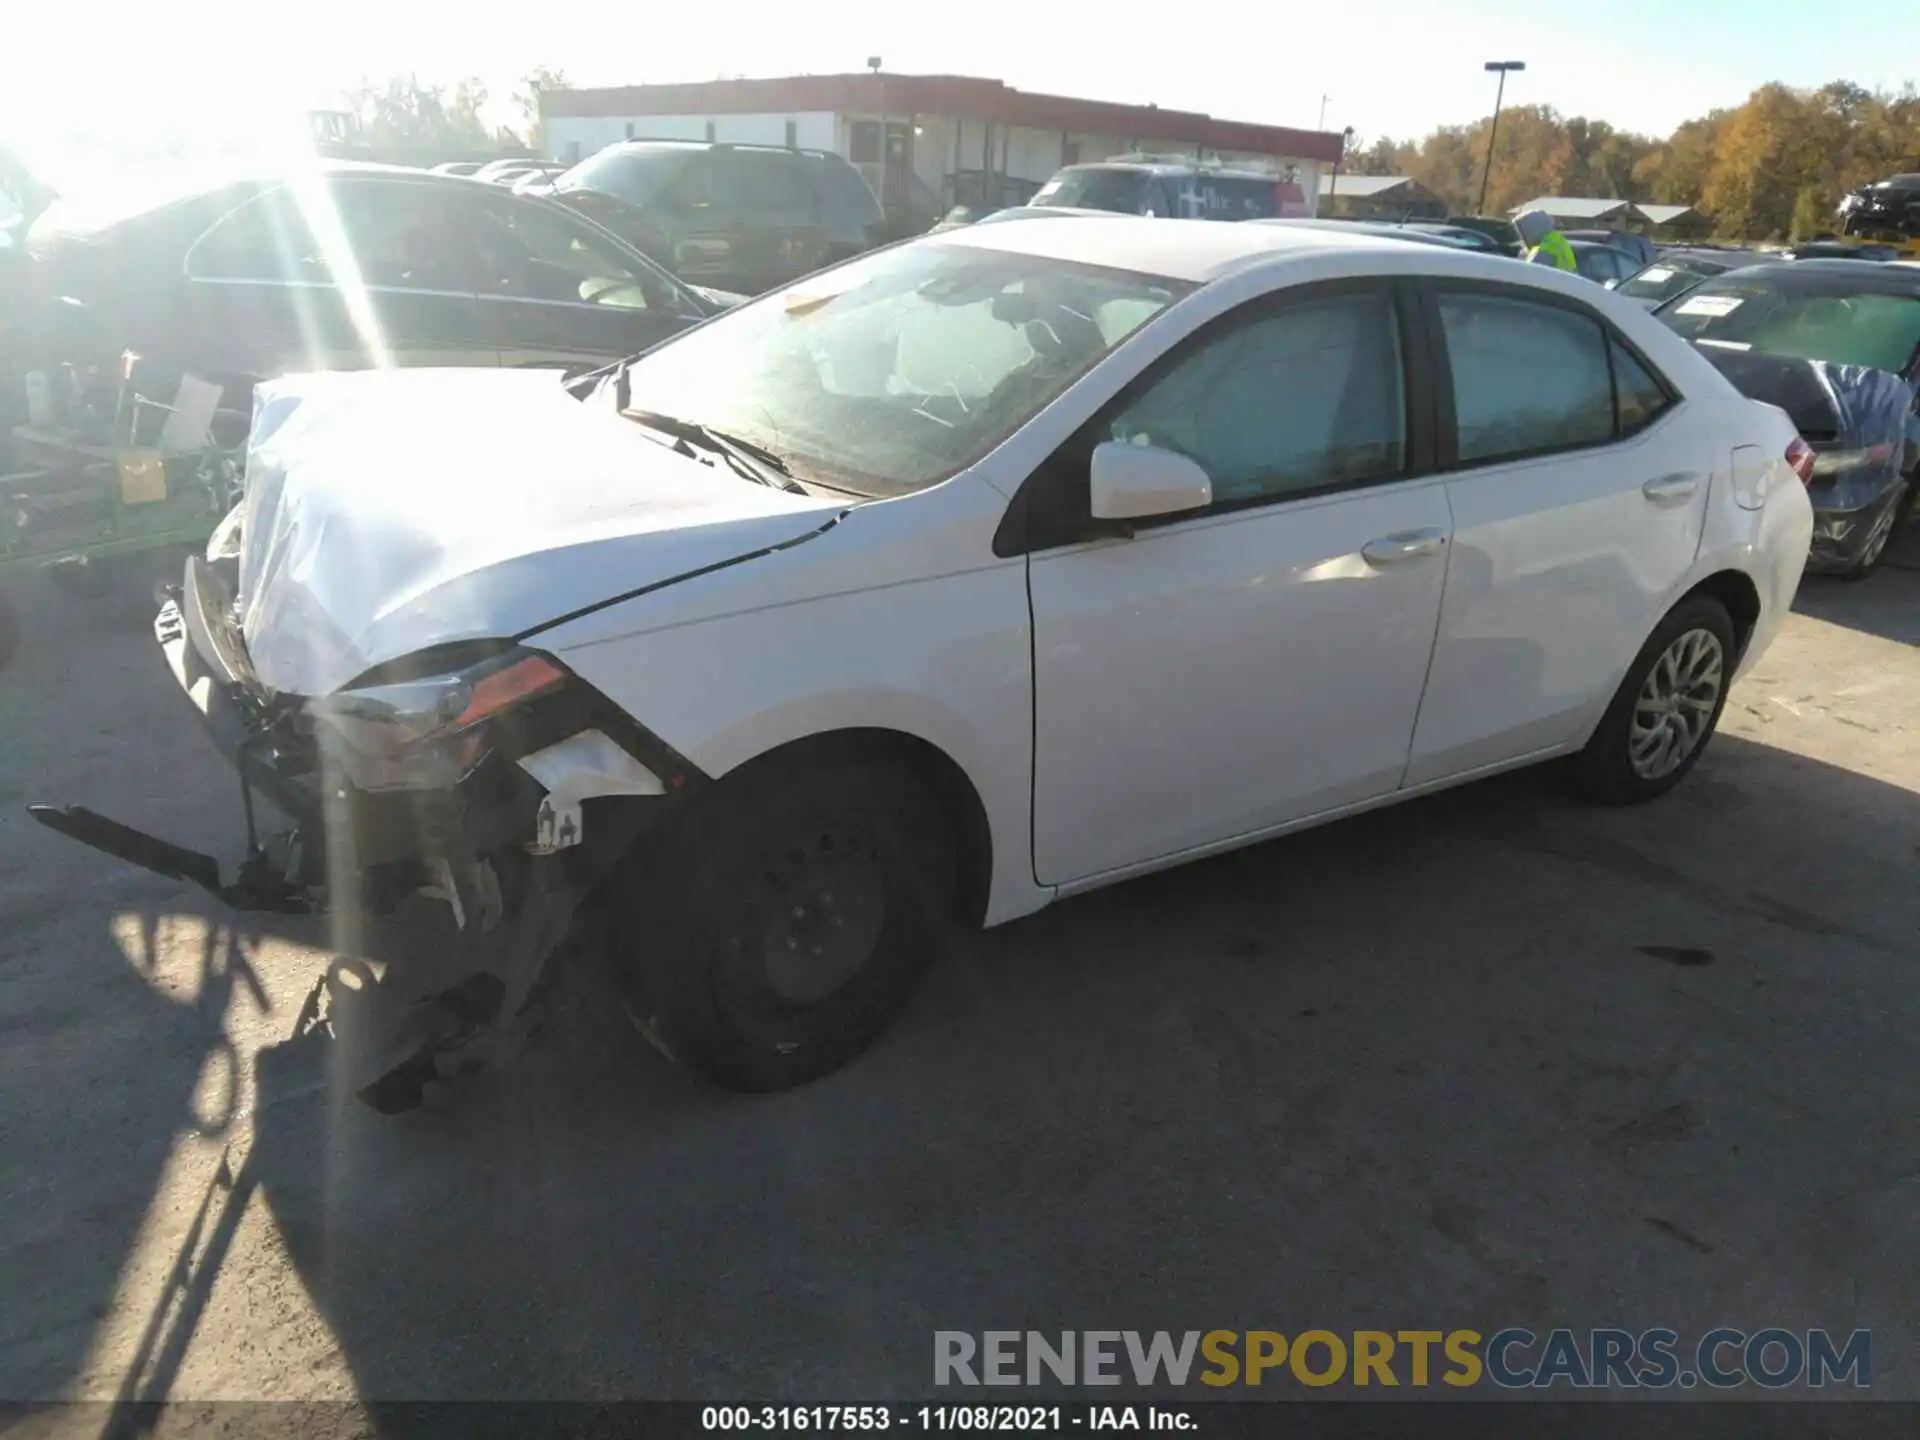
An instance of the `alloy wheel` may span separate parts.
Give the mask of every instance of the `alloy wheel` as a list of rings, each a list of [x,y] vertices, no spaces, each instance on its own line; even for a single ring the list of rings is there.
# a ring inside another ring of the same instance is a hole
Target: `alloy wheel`
[[[1701,746],[1713,721],[1725,681],[1725,652],[1719,637],[1706,628],[1694,628],[1677,636],[1651,667],[1637,697],[1628,737],[1629,759],[1635,774],[1645,780],[1660,780],[1673,772]]]

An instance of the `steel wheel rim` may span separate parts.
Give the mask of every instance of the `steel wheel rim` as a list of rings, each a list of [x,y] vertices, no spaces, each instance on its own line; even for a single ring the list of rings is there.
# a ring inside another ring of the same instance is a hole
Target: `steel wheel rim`
[[[1700,748],[1714,719],[1724,686],[1725,650],[1719,637],[1713,631],[1696,627],[1675,638],[1650,669],[1636,699],[1628,738],[1629,760],[1635,774],[1644,780],[1659,780],[1671,774]]]
[[[720,986],[737,1018],[787,1039],[839,1005],[857,986],[879,944],[888,914],[884,863],[872,836],[836,827],[824,827],[769,860],[721,944]]]

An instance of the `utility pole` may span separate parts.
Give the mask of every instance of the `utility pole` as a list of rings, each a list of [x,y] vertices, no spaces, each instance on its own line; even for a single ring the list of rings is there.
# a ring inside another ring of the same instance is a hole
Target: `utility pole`
[[[1485,62],[1484,70],[1499,73],[1499,79],[1480,194],[1477,213],[1484,214],[1492,161],[1499,117],[1504,94],[1504,80],[1509,71],[1525,71],[1525,63],[1520,61]]]
[[[1316,126],[1316,130],[1324,130],[1324,122],[1327,105],[1331,97],[1323,93],[1321,98],[1319,114]]]

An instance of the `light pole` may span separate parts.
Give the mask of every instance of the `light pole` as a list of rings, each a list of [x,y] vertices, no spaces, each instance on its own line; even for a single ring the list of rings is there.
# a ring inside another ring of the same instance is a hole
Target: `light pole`
[[[1328,196],[1329,207],[1331,212],[1337,197],[1337,185],[1340,167],[1348,146],[1352,143],[1355,133],[1352,126],[1346,126],[1342,133],[1342,145],[1341,156],[1334,163]]]
[[[1505,75],[1511,71],[1525,71],[1525,63],[1518,61],[1485,62],[1484,69],[1490,72],[1498,72],[1500,76],[1487,153],[1477,213],[1485,214],[1486,197],[1501,105],[1503,99]]]
[[[1316,130],[1324,130],[1325,111],[1331,95],[1322,94],[1319,113],[1316,125]]]

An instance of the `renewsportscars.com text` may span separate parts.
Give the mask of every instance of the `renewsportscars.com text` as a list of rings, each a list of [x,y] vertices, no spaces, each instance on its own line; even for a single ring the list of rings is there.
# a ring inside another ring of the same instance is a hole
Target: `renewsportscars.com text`
[[[1855,1329],[1840,1339],[1827,1330],[1715,1328],[1688,1342],[1672,1329],[1553,1329],[1542,1333],[1513,1326],[1484,1335],[1476,1330],[1234,1331],[936,1331],[933,1375],[937,1386],[1138,1385],[1249,1387],[1275,1384],[1466,1388],[1489,1383],[1507,1389],[1646,1388],[1840,1386],[1864,1389],[1872,1385],[1871,1332]]]

